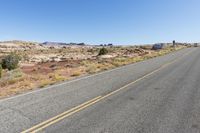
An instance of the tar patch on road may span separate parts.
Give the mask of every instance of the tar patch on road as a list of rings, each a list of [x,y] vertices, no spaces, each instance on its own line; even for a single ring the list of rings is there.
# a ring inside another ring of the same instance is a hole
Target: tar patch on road
[[[154,88],[154,90],[160,90],[162,88]]]
[[[199,129],[199,126],[197,124],[193,124],[192,127],[192,128]]]
[[[133,97],[129,97],[129,101],[130,99],[131,101],[136,99]]]

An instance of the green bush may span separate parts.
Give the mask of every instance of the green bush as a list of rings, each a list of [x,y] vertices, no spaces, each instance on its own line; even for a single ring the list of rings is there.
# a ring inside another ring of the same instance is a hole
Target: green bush
[[[11,54],[6,56],[6,57],[2,59],[2,68],[5,69],[12,70],[17,68],[18,66],[18,65],[20,58],[17,54],[13,53],[11,53]]]
[[[108,50],[107,49],[103,47],[103,49],[102,47],[99,51],[99,54],[97,55],[104,55],[108,53]]]

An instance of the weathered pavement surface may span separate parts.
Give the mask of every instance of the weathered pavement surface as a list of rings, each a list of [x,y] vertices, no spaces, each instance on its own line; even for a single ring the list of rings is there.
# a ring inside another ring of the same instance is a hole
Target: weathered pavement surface
[[[2,100],[0,100],[0,133],[10,133],[21,132],[57,115],[98,96],[103,96],[128,84],[159,68],[165,64],[171,62],[172,63],[133,84],[131,84],[120,91],[72,115],[45,128],[42,132],[57,133],[131,133],[200,133],[200,48],[188,48],[160,57],[122,67],[95,75],[89,77],[85,77],[67,82],[60,85],[56,85],[45,89]]]

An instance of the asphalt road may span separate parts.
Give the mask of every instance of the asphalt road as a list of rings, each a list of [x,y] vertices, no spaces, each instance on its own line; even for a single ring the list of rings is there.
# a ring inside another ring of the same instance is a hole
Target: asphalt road
[[[60,84],[14,97],[0,100],[0,132],[5,133],[26,132],[35,131],[53,133],[200,133],[200,48],[188,48],[164,56],[125,66],[115,69],[87,77],[84,77]],[[85,103],[84,106],[80,104]]]

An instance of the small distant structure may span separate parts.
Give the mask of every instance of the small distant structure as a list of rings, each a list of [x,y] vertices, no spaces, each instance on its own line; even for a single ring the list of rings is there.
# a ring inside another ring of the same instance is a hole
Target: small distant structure
[[[166,46],[165,45],[164,43],[156,43],[158,44],[154,44],[152,48],[154,50],[162,49]]]
[[[198,47],[198,43],[194,43],[194,47]]]
[[[111,43],[107,43],[109,44],[102,44],[98,45],[102,47],[103,46],[104,47],[108,47],[106,46],[111,47],[115,46]]]
[[[65,49],[68,47],[64,46],[61,48]]]
[[[51,49],[55,49],[55,47],[53,46],[48,47]]]
[[[177,46],[176,45],[176,42],[177,41],[173,40],[173,47]]]
[[[78,43],[75,45],[83,46],[86,44],[84,43]]]
[[[112,47],[113,45],[114,44],[110,43],[106,46],[108,46]]]

